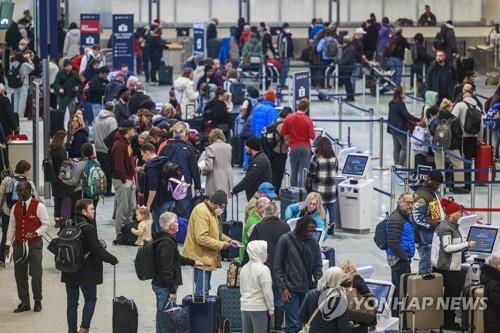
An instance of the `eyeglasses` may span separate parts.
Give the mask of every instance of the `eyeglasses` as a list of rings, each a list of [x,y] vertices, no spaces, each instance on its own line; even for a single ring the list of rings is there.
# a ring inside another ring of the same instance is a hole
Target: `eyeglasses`
[[[413,205],[414,203],[414,201],[401,201],[401,202],[406,204]]]

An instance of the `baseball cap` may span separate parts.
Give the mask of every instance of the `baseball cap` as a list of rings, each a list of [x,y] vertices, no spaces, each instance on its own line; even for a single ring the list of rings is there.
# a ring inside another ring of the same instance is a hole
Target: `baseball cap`
[[[359,27],[358,29],[357,27],[354,34],[366,34],[366,32],[363,28]]]
[[[264,182],[260,184],[258,188],[258,191],[265,194],[269,199],[273,199],[276,198],[276,194],[274,188],[272,184],[268,182]]]

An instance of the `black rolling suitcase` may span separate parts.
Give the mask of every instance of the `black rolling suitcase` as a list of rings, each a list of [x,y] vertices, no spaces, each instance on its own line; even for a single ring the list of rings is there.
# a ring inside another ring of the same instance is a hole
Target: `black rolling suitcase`
[[[284,220],[285,218],[285,212],[287,207],[292,204],[303,201],[307,195],[307,191],[303,188],[297,187],[292,187],[290,184],[290,175],[287,173],[285,175],[288,179],[288,186],[283,187],[280,191],[280,203],[281,219]]]
[[[123,296],[116,297],[116,266],[114,266],[113,279],[113,313],[112,317],[113,333],[138,333],[138,311],[134,301]]]
[[[161,85],[172,85],[173,83],[173,66],[169,66],[162,62],[162,63],[159,68],[158,73],[158,84]]]
[[[239,208],[238,197],[236,193],[231,200],[231,220],[227,221],[223,223],[223,233],[230,237],[231,239],[236,240],[241,242],[242,240],[243,226],[243,222],[238,221],[238,212]],[[229,247],[231,248],[221,250],[221,256],[222,260],[231,260],[239,257],[239,248],[235,248]],[[236,213],[235,215],[234,208],[234,196],[236,196]]]
[[[52,109],[51,111],[50,109],[50,136],[53,137],[57,131],[65,129],[64,128],[64,124],[65,112],[60,111],[56,109]]]
[[[242,166],[243,164],[243,142],[242,137],[237,135],[233,135],[230,139],[230,143],[232,147],[232,159],[231,163],[233,166],[236,165]]]

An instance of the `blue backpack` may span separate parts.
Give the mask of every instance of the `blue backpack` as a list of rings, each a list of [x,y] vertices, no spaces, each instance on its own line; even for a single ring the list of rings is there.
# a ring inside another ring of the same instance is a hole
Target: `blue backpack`
[[[87,197],[93,198],[104,195],[106,192],[106,186],[107,182],[105,174],[100,165],[98,161],[94,160],[88,160],[85,165],[83,173],[82,182],[83,194]]]

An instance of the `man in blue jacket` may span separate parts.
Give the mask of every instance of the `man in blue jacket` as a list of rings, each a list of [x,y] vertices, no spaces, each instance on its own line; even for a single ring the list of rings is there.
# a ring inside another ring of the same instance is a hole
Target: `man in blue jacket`
[[[387,222],[387,246],[386,253],[388,262],[391,268],[391,272],[392,282],[395,287],[394,291],[395,301],[399,296],[400,276],[406,273],[411,273],[411,260],[415,253],[415,241],[414,228],[411,219],[411,214],[414,201],[413,193],[402,193],[398,200],[398,207],[390,215]],[[398,316],[398,311],[393,309],[393,316]]]
[[[263,98],[262,102],[254,108],[253,112],[252,121],[252,132],[255,137],[261,137],[263,128],[267,127],[271,124],[277,119],[279,115],[276,109],[276,104],[275,106],[276,98],[276,94],[274,90],[270,89],[265,92]]]

